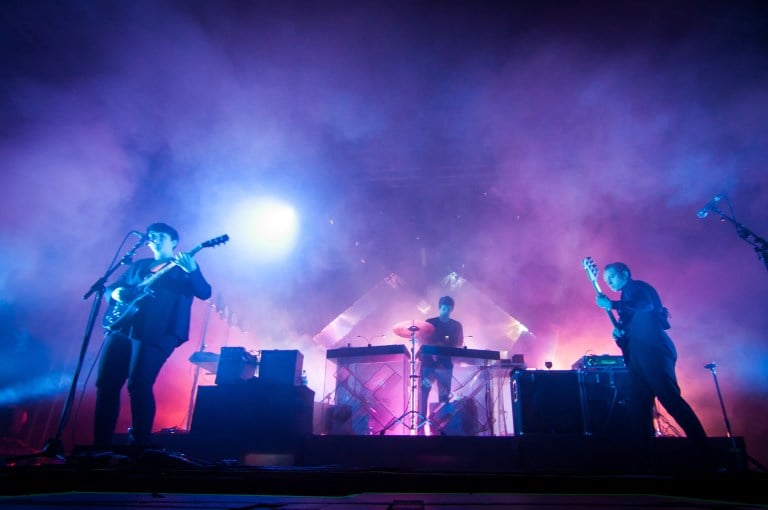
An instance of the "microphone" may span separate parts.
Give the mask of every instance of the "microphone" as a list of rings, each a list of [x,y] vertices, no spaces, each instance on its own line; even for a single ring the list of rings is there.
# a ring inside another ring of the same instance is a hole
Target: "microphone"
[[[724,196],[721,194],[716,194],[714,198],[705,205],[697,214],[698,218],[705,218],[708,214]]]
[[[132,230],[130,233],[140,238],[142,242],[143,242],[149,239],[147,235],[143,233],[138,231]]]

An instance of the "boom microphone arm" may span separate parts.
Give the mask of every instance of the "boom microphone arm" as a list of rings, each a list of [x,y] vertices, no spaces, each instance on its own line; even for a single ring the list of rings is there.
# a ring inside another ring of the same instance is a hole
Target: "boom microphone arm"
[[[752,245],[760,260],[762,260],[768,271],[768,241],[758,235],[745,226],[723,212],[713,203],[710,207],[708,203],[709,211],[719,215],[722,221],[727,221],[734,226],[739,237]]]

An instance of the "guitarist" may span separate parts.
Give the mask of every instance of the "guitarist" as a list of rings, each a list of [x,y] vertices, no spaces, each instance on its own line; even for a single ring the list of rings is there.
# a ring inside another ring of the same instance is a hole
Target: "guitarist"
[[[632,279],[629,267],[620,261],[605,265],[603,280],[613,292],[621,292],[619,300],[612,300],[602,293],[595,298],[597,305],[611,313],[618,312],[618,326],[612,333],[623,353],[628,370],[627,406],[633,451],[638,462],[644,462],[643,455],[649,451],[650,439],[654,436],[653,415],[655,398],[683,429],[690,442],[702,456],[702,460],[708,462],[710,458],[706,434],[698,417],[682,396],[677,382],[675,369],[677,353],[672,340],[666,332],[669,328],[668,313],[654,287],[643,281]]]
[[[111,450],[114,431],[119,417],[121,391],[126,382],[130,401],[132,424],[129,433],[132,446],[139,452],[149,446],[156,409],[153,387],[159,372],[175,348],[188,340],[192,302],[195,297],[206,301],[211,295],[211,287],[202,274],[196,261],[187,253],[173,253],[179,241],[178,231],[164,223],[153,223],[147,228],[146,243],[155,257],[135,261],[107,290],[107,304],[130,302],[137,295],[142,296],[129,320],[120,322],[119,326],[107,331],[97,373],[94,425],[94,448]],[[147,289],[140,284],[162,269],[166,272],[151,283],[149,294],[141,294]]]

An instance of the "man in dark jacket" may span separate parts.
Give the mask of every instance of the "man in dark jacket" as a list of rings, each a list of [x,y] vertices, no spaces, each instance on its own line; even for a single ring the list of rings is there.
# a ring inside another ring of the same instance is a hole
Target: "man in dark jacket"
[[[141,450],[149,446],[156,409],[153,387],[159,372],[172,352],[189,338],[191,306],[195,297],[206,301],[211,295],[211,288],[191,255],[183,252],[175,253],[179,238],[178,231],[164,223],[153,223],[147,229],[147,245],[152,251],[155,257],[137,260],[108,289],[108,308],[105,322],[109,327],[99,365],[96,383],[96,399],[94,421],[94,447],[110,449],[120,410],[120,394],[126,382],[129,396],[132,422],[130,437],[133,446]]]
[[[597,305],[611,312],[617,311],[619,327],[613,331],[613,335],[621,349],[628,369],[627,407],[632,445],[639,462],[646,455],[655,431],[653,424],[655,398],[683,429],[686,435],[697,450],[708,457],[709,453],[706,433],[699,419],[682,395],[677,382],[675,369],[677,354],[674,344],[666,331],[670,328],[667,309],[663,306],[657,291],[649,284],[643,281],[632,279],[629,267],[620,261],[605,265],[603,279],[613,292],[621,292],[620,300],[612,300],[600,293],[596,299]]]

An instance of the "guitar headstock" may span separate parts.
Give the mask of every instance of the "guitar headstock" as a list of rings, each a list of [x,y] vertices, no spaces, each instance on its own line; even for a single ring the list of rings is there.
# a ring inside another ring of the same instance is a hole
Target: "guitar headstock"
[[[225,233],[224,235],[211,239],[200,244],[203,247],[212,247],[220,245],[225,243],[229,240],[229,236]]]
[[[598,280],[599,271],[598,267],[592,257],[588,256],[583,259],[582,264],[583,267],[586,271],[590,279],[596,284]]]

